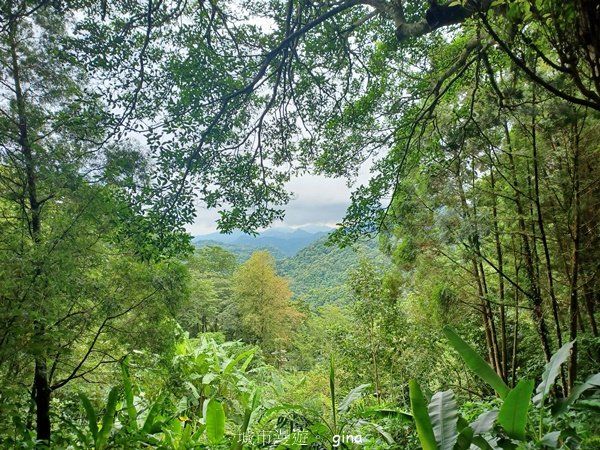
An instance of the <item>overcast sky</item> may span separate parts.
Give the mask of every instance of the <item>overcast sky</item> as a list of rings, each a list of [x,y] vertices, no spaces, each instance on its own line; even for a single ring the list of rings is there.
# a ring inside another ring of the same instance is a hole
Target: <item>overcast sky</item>
[[[297,227],[307,225],[323,225],[334,226],[341,221],[350,202],[350,194],[353,189],[348,187],[344,179],[334,179],[313,175],[306,175],[292,179],[288,184],[288,189],[296,195],[286,208],[286,216],[283,222],[273,223],[274,227],[281,226]],[[203,208],[198,208],[196,222],[186,228],[193,235],[207,234],[216,231],[216,221],[218,217],[217,211]],[[361,168],[357,184],[366,183],[369,178],[369,172],[367,168]]]

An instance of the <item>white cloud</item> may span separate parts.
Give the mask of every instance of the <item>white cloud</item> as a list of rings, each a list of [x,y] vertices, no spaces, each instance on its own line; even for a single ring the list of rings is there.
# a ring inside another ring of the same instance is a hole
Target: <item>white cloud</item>
[[[272,224],[276,226],[281,225],[292,227],[311,225],[323,225],[334,226],[341,221],[350,203],[351,188],[347,186],[346,180],[338,178],[334,179],[318,175],[303,175],[292,179],[287,185],[289,191],[294,193],[293,200],[285,207],[286,215],[283,223]],[[216,221],[219,216],[217,210],[209,210],[205,208],[198,208],[196,221],[186,229],[193,235],[206,234],[216,231]],[[359,175],[358,182],[365,183],[368,179],[368,169],[363,168]]]

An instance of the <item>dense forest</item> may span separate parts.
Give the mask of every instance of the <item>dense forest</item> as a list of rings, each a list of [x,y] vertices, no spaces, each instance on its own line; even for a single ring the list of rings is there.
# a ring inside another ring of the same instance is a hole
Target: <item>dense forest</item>
[[[600,53],[600,8],[596,0],[237,0],[1,0],[0,9],[0,448],[73,449],[332,449],[339,448],[461,450],[465,449],[600,449]],[[205,209],[218,210],[218,230],[254,234],[284,218],[284,208],[295,196],[287,188],[289,180],[307,173],[347,179],[352,201],[338,227],[322,241],[275,256],[266,251],[247,251],[242,258],[220,245],[195,246],[187,229]],[[363,166],[372,174],[368,183],[355,182]]]

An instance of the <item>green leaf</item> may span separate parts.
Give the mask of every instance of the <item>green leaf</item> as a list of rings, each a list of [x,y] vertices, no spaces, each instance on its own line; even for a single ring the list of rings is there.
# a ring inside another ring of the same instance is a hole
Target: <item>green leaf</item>
[[[465,428],[469,426],[468,422],[461,416],[459,414],[457,422],[457,430],[460,432]]]
[[[467,426],[459,434],[455,445],[453,450],[468,450],[471,446],[474,437],[474,433],[473,429]]]
[[[219,374],[213,372],[209,372],[202,377],[202,379],[201,383],[204,385],[208,385],[214,380],[219,378]]]
[[[476,436],[490,432],[493,428],[495,422],[498,416],[499,412],[498,410],[493,410],[482,413],[470,426],[474,432],[475,437]]]
[[[578,401],[576,405],[576,409],[581,409],[593,411],[597,413],[600,413],[600,401],[596,399],[592,398],[590,399],[586,399]]]
[[[412,415],[406,412],[399,410],[389,408],[381,407],[369,407],[356,412],[356,417],[367,418],[374,418],[393,417],[399,420],[404,423],[410,424],[414,423]]]
[[[550,432],[543,436],[543,437],[540,442],[543,445],[552,448],[557,448],[559,444],[559,439],[561,432],[559,431],[553,431],[555,432]]]
[[[367,424],[374,428],[382,437],[386,442],[387,444],[392,445],[396,443],[391,434],[386,431],[381,425],[375,423],[367,422]]]
[[[531,397],[534,387],[534,380],[521,380],[514,389],[510,391],[501,408],[498,417],[498,422],[504,429],[509,437],[522,441],[525,440],[525,432],[527,421],[527,417],[531,401]]]
[[[469,368],[478,376],[486,382],[497,392],[500,397],[504,399],[510,390],[501,378],[490,366],[485,360],[478,355],[476,351],[459,336],[454,331],[451,327],[445,326],[443,331],[452,346],[460,355]]]
[[[149,434],[153,432],[156,417],[158,416],[162,403],[160,399],[154,403],[150,409],[142,427],[142,431],[147,434]]]
[[[197,389],[191,382],[185,380],[184,385],[188,387],[188,388],[191,392],[193,397],[197,400],[200,398],[200,395]]]
[[[330,373],[329,375],[330,391],[333,419],[333,424],[334,432],[337,432],[337,422],[335,402],[335,372],[334,357],[332,353],[330,360]]]
[[[600,387],[600,372],[591,376],[583,383],[573,388],[571,395],[566,399],[561,401],[552,407],[552,411],[553,415],[558,416],[562,415],[572,404],[576,402],[583,393],[587,390],[594,387]]]
[[[458,411],[454,394],[450,389],[449,391],[438,392],[433,395],[428,407],[429,416],[432,424],[435,437],[439,450],[451,450],[454,446],[458,437],[457,429],[458,415]]]
[[[473,445],[483,450],[502,450],[502,448],[497,445],[497,439],[489,438],[489,439],[482,436],[475,436],[473,440]]]
[[[424,397],[416,380],[409,380],[409,389],[411,408],[413,416],[415,422],[420,443],[423,450],[437,450],[437,444]]]
[[[224,375],[228,374],[232,372],[236,364],[243,359],[246,358],[240,370],[244,372],[250,363],[254,356],[256,349],[253,348],[247,351],[243,352],[233,359],[227,364],[223,370]]]
[[[211,443],[218,443],[223,439],[225,426],[225,415],[223,407],[221,403],[213,399],[210,399],[207,406],[205,420],[207,437]]]
[[[103,449],[107,443],[115,421],[116,406],[119,398],[119,387],[113,387],[109,394],[105,411],[102,420],[102,426],[98,433],[98,437],[96,443],[96,449]]]
[[[81,426],[73,422],[64,416],[61,418],[61,422],[69,426],[77,436],[77,439],[80,441],[79,444],[83,444],[83,448],[89,448],[89,436],[83,432]],[[21,427],[14,423],[20,431]],[[23,426],[22,430],[25,431],[25,429]],[[12,419],[15,420],[15,418]]]
[[[132,430],[136,431],[138,429],[137,422],[137,412],[134,403],[133,389],[129,372],[128,357],[125,357],[121,364],[123,383],[124,381],[124,391],[127,408],[127,411],[129,419],[129,426]]]
[[[536,394],[533,399],[534,404],[538,407],[541,407],[554,382],[560,371],[560,366],[568,359],[572,347],[575,341],[571,341],[563,345],[552,357],[546,366],[541,381],[536,390]]]
[[[251,411],[253,412],[260,406],[261,398],[261,392],[260,388],[258,388],[254,391],[251,404]]]
[[[343,414],[347,413],[351,405],[362,396],[364,391],[372,385],[370,384],[363,384],[351,390],[338,407],[338,411]]]
[[[80,392],[79,396],[85,409],[88,421],[88,426],[93,437],[94,442],[96,442],[98,434],[98,423],[96,411],[90,401],[85,394],[81,393]]]

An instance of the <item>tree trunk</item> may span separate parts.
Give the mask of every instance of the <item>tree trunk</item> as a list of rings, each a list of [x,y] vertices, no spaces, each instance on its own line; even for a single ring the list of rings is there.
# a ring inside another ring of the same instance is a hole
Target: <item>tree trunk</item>
[[[492,198],[492,204],[493,222],[495,242],[497,260],[498,262],[498,293],[500,304],[500,318],[501,340],[501,364],[503,377],[506,382],[508,379],[507,344],[506,326],[505,295],[503,259],[503,254],[501,244],[498,224],[497,203],[495,188],[495,181],[493,168],[490,167]]]
[[[543,312],[543,303],[541,293],[534,262],[532,249],[529,241],[527,227],[525,221],[525,211],[522,204],[517,172],[513,154],[512,147],[508,126],[505,122],[504,127],[509,151],[507,152],[513,179],[513,188],[515,192],[515,196],[514,201],[517,209],[518,223],[523,249],[526,275],[529,283],[529,289],[528,296],[532,306],[533,312],[533,316],[541,342],[543,352],[547,363],[550,359],[552,354],[549,335]]]
[[[518,341],[519,319],[519,308],[520,290],[515,286],[514,292],[515,300],[515,315],[513,335],[513,343],[511,364],[512,368],[512,374],[511,378],[512,386],[513,388],[516,384],[516,377],[517,357]],[[520,266],[518,262],[516,248],[514,241],[514,237],[511,238],[512,242],[514,259],[515,279],[518,283],[519,277]]]
[[[585,303],[588,314],[593,335],[597,338],[599,335],[598,329],[594,314],[594,297],[593,282],[588,282],[584,287],[584,293]]]
[[[581,227],[580,221],[581,217],[580,210],[579,173],[579,139],[576,124],[573,128],[574,137],[573,160],[573,201],[572,205],[574,213],[572,235],[573,243],[571,267],[570,300],[569,310],[570,332],[570,340],[575,341],[572,348],[568,371],[569,379],[569,393],[572,389],[577,377],[577,326],[579,313],[578,304],[578,284],[579,258]]]
[[[37,176],[33,150],[30,141],[25,96],[22,90],[19,60],[17,48],[17,20],[11,20],[9,31],[9,44],[10,48],[15,98],[18,116],[19,144],[23,159],[25,174],[25,188],[29,212],[29,230],[33,246],[37,247],[41,245],[41,203],[38,198],[37,187]],[[51,394],[43,346],[40,342],[45,333],[45,325],[39,321],[35,321],[32,325],[34,338],[38,341],[38,349],[34,355],[34,377],[33,386],[36,409],[36,424],[37,440],[46,445],[50,443],[51,432],[50,411],[50,400]],[[42,271],[41,261],[34,261],[33,283],[38,279]],[[41,306],[44,302],[37,298],[31,299]]]
[[[536,118],[533,114],[532,121],[532,155],[534,175],[534,193],[533,197],[536,210],[536,217],[544,254],[549,295],[550,295],[552,311],[558,346],[558,348],[562,347],[563,343],[559,312],[559,307],[554,288],[554,284],[551,261],[548,243],[546,234],[541,205],[539,187],[539,165],[537,149],[537,135]],[[566,386],[566,380],[564,368],[562,365],[560,369],[563,386]]]
[[[35,390],[36,416],[36,428],[37,440],[49,443],[51,435],[50,408],[50,404],[51,390],[48,381],[48,377],[45,357],[41,356],[35,358],[34,382]]]
[[[546,269],[546,275],[548,283],[548,289],[551,301],[553,317],[555,324],[558,346],[562,348],[562,336],[559,315],[559,307],[554,288],[554,284],[551,261],[541,206],[539,190],[539,165],[537,151],[536,129],[535,122],[532,123],[532,142],[533,158],[534,180],[534,200],[536,211],[537,221],[544,254]]]
[[[470,251],[475,254],[471,256],[472,274],[476,281],[481,308],[481,311],[484,328],[489,361],[497,373],[501,375],[501,369],[498,363],[499,361],[495,336],[494,332],[492,312],[487,297],[487,287],[485,281],[485,274],[476,254],[479,254],[479,250],[478,230],[476,229],[469,235],[469,243]],[[461,171],[461,162],[459,159],[456,173],[457,187],[461,201],[461,205],[464,219],[470,222],[477,222],[471,216],[464,189]]]

